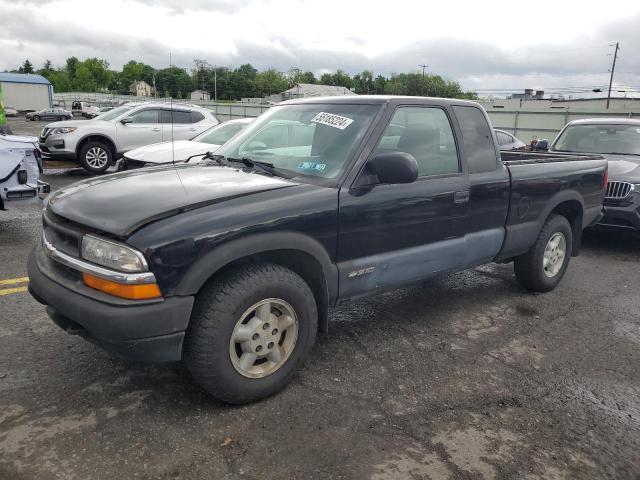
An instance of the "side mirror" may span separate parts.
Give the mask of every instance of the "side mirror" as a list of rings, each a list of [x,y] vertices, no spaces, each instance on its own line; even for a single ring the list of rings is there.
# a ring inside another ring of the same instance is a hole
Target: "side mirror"
[[[417,179],[418,173],[418,167],[416,159],[410,154],[405,152],[384,152],[376,155],[370,159],[366,167],[369,173],[377,176],[378,182],[385,184],[401,184],[412,183]]]
[[[536,150],[544,151],[548,151],[549,149],[549,142],[547,139],[543,139],[538,141],[535,147]]]
[[[133,123],[133,119],[130,117],[126,117],[120,120],[121,125],[122,124],[125,125],[131,123]]]

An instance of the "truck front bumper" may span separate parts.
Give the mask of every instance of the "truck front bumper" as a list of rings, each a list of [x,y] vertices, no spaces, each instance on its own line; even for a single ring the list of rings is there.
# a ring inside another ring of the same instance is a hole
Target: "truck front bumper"
[[[113,299],[84,285],[80,279],[46,255],[42,246],[38,245],[31,253],[28,261],[29,291],[36,300],[47,306],[47,312],[54,322],[69,333],[80,335],[110,352],[131,360],[150,362],[179,361],[182,356],[182,347],[193,304],[194,297],[169,297],[158,301],[144,302]]]

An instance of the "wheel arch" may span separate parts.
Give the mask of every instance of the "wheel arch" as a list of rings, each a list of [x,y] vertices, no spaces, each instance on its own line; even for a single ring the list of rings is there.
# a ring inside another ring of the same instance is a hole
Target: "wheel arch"
[[[76,156],[79,160],[80,151],[84,145],[91,141],[98,141],[106,143],[110,147],[112,155],[112,159],[114,160],[117,153],[115,143],[112,139],[105,135],[101,134],[89,134],[80,139],[77,144],[76,149]]]
[[[326,250],[317,240],[296,232],[279,232],[260,234],[232,241],[215,248],[198,260],[185,275],[176,290],[177,295],[196,295],[210,279],[223,274],[230,269],[245,263],[274,263],[290,269],[302,277],[314,292],[319,315],[318,329],[326,333],[328,326],[328,308],[336,303],[338,288],[338,273]]]
[[[584,208],[583,203],[575,199],[566,200],[558,204],[550,211],[545,220],[552,214],[557,214],[563,216],[568,220],[571,227],[572,235],[572,256],[578,256],[580,251],[582,234]]]

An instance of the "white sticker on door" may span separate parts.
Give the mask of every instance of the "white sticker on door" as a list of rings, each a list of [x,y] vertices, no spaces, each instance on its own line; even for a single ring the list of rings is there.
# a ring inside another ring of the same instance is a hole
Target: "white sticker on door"
[[[319,112],[311,121],[312,122],[333,127],[338,129],[343,130],[349,126],[354,120],[349,118],[334,114],[330,113],[323,112]]]

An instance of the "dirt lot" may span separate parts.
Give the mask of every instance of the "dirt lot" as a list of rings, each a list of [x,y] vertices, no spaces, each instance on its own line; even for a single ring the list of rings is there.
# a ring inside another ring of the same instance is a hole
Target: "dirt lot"
[[[24,291],[26,254],[38,238],[40,223],[38,205],[0,213],[0,479],[66,478],[71,479],[281,478],[316,479],[547,479],[640,478],[640,241],[625,232],[590,232],[585,235],[583,255],[573,260],[565,279],[556,291],[543,295],[528,294],[516,284],[510,265],[491,265],[437,279],[333,309],[329,334],[320,336],[312,355],[287,389],[273,398],[243,407],[230,407],[213,402],[192,380],[182,364],[144,365],[118,360],[78,338],[63,333],[48,318],[43,308]],[[52,170],[43,178],[57,188],[84,177],[80,170]]]

